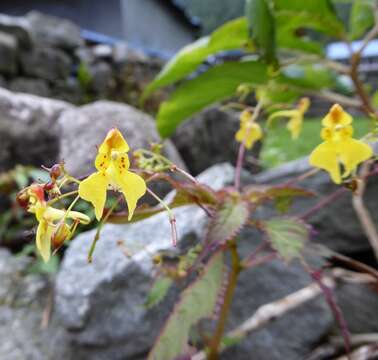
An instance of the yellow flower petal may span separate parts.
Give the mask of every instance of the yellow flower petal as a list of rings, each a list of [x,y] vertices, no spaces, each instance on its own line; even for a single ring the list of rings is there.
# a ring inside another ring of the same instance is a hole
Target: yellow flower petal
[[[129,147],[126,141],[121,133],[118,129],[114,128],[109,131],[104,141],[100,146],[98,152],[101,153],[108,154],[112,150],[116,150],[120,152],[124,152],[124,153],[129,151]]]
[[[298,103],[298,109],[302,114],[303,115],[308,109],[311,103],[309,98],[305,97],[303,98],[301,98]]]
[[[370,146],[363,142],[355,139],[351,138],[340,142],[339,146],[340,158],[341,163],[344,165],[345,171],[343,177],[350,175],[351,171],[352,171],[361,163],[369,159],[374,154]]]
[[[80,212],[74,211],[70,211],[67,216],[67,218],[72,219],[72,220],[80,222],[82,224],[89,224],[91,220],[90,219],[88,216]]]
[[[98,171],[105,171],[109,165],[111,160],[110,158],[111,156],[110,151],[106,153],[101,153],[99,152],[95,160],[95,166]]]
[[[131,220],[137,204],[137,201],[145,194],[146,190],[146,185],[144,179],[138,175],[129,171],[124,171],[120,172],[117,172],[116,177],[116,182],[119,187],[121,191],[125,197],[128,207],[129,214],[128,216],[128,220]]]
[[[243,143],[247,149],[251,149],[253,145],[257,140],[261,139],[263,134],[260,125],[256,123],[250,123],[246,125],[241,127],[237,133],[236,132],[235,138],[238,142]]]
[[[333,105],[328,114],[323,118],[322,123],[323,126],[333,128],[338,125],[346,126],[351,124],[353,120],[351,116],[346,112],[343,109],[339,104],[334,104],[336,105]]]
[[[312,166],[320,168],[326,170],[330,175],[333,181],[338,184],[341,183],[341,179],[340,168],[338,160],[338,149],[336,144],[330,141],[331,142],[324,142],[317,146],[313,151],[310,156],[309,161]]]
[[[40,220],[37,230],[36,239],[36,244],[37,248],[43,259],[46,263],[50,258],[51,252],[51,240],[52,234],[54,230],[54,227],[50,225],[49,224],[46,220],[42,219]]]
[[[96,172],[81,182],[78,189],[79,195],[81,198],[92,203],[94,207],[97,220],[101,220],[106,199],[106,195],[109,182],[107,178],[103,172]]]
[[[296,115],[298,116],[293,116],[289,121],[287,124],[287,128],[291,133],[293,141],[294,140],[296,140],[299,136],[302,129],[303,117],[299,114]]]

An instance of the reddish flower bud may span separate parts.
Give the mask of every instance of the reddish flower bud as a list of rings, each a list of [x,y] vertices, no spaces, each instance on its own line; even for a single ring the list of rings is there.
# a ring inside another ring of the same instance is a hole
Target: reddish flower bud
[[[50,175],[51,179],[55,180],[60,176],[62,172],[61,170],[61,166],[60,164],[56,164],[52,166],[50,170]]]
[[[69,238],[70,234],[70,228],[66,223],[60,222],[62,223],[59,223],[56,229],[51,238],[53,247],[55,249],[59,248],[64,242],[65,240]]]
[[[25,209],[27,209],[29,204],[29,199],[30,197],[27,191],[27,189],[24,189],[17,193],[16,200],[19,206]]]

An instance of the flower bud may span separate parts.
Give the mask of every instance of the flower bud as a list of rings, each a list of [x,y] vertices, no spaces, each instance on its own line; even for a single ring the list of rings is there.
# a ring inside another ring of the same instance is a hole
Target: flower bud
[[[60,223],[59,223],[56,229],[51,238],[53,247],[55,249],[59,248],[64,242],[67,238],[68,239],[71,233],[70,228],[66,223],[62,222]]]
[[[19,206],[25,209],[27,209],[28,208],[30,196],[29,195],[27,189],[24,189],[17,193],[16,200]]]
[[[50,172],[50,176],[52,180],[56,180],[61,174],[62,173],[61,169],[61,165],[60,164],[56,164],[52,166],[49,172]]]

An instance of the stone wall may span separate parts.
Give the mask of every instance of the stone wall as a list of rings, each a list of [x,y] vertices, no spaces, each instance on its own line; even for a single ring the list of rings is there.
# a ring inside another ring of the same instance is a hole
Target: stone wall
[[[139,97],[144,88],[153,78],[161,68],[162,62],[130,49],[126,43],[120,42],[109,44],[89,42],[82,39],[80,27],[70,21],[46,15],[33,11],[22,17],[17,17],[0,14],[0,86],[16,92],[23,92],[67,101],[76,104],[81,104],[100,99],[111,99],[125,102],[137,106]],[[157,106],[159,94],[147,104],[147,109],[154,110]]]

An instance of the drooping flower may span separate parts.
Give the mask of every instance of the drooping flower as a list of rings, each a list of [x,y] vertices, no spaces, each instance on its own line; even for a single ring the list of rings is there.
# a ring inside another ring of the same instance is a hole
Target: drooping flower
[[[302,129],[303,119],[305,113],[308,109],[310,105],[310,101],[307,97],[300,99],[300,100],[296,109],[288,110],[283,110],[274,112],[268,119],[268,123],[277,118],[287,117],[289,120],[287,124],[287,128],[291,133],[293,140],[296,140],[299,136]]]
[[[359,140],[353,139],[352,117],[342,109],[341,105],[335,104],[322,121],[323,128],[321,131],[321,137],[324,141],[314,149],[310,156],[309,160],[311,165],[325,170],[329,173],[333,181],[338,184],[341,183],[342,179],[350,175],[353,170],[361,163],[369,159],[373,154],[371,147],[367,144]],[[341,175],[341,165],[345,171]]]
[[[247,149],[251,149],[255,142],[262,138],[263,133],[260,125],[253,120],[252,113],[248,111],[243,111],[240,116],[240,128],[235,135],[235,139],[239,142],[244,144]]]
[[[29,213],[34,213],[39,224],[36,233],[36,245],[39,252],[46,263],[49,259],[51,254],[51,246],[55,239],[59,238],[60,244],[71,237],[78,223],[87,224],[90,222],[90,218],[84,214],[76,211],[67,211],[50,207],[45,200],[43,187],[37,184],[34,184],[24,190],[22,195],[27,201],[26,207]],[[71,226],[66,223],[66,219],[72,220]],[[63,228],[65,232],[61,232]]]
[[[108,133],[104,141],[99,147],[97,156],[95,160],[95,166],[98,171],[92,174],[80,183],[79,188],[79,196],[83,199],[92,203],[94,207],[97,220],[101,220],[106,200],[107,190],[111,189],[122,192],[127,203],[129,212],[128,219],[132,218],[137,202],[146,192],[146,184],[142,177],[128,170],[130,166],[128,155],[129,147],[127,143],[118,129],[111,129]]]

